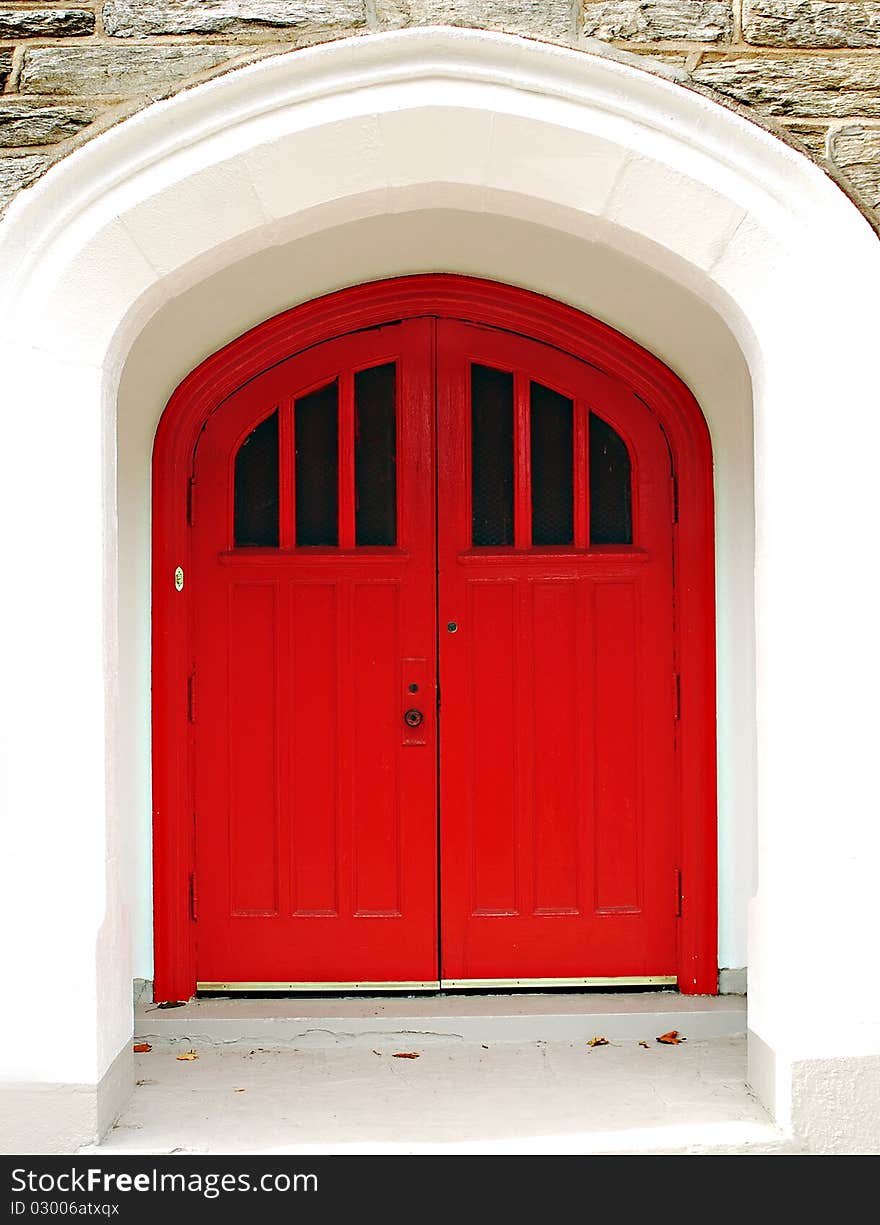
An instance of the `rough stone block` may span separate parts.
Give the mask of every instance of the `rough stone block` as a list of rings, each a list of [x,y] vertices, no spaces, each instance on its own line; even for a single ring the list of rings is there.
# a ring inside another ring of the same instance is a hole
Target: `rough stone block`
[[[0,49],[0,90],[4,86],[12,70],[12,49]]]
[[[754,45],[778,47],[830,48],[844,47],[855,48],[880,47],[880,0],[744,0],[743,17],[743,38]]]
[[[795,116],[819,118],[880,117],[880,56],[842,56],[736,58],[703,62],[692,74],[693,80],[716,90],[721,94],[775,116]]]
[[[96,19],[93,11],[74,9],[25,9],[0,7],[0,39],[9,40],[15,39],[68,37],[92,35],[95,31]]]
[[[116,37],[132,37],[158,35],[223,34],[270,29],[290,30],[297,35],[320,35],[364,26],[366,19],[364,0],[107,0],[102,9],[105,32]]]
[[[39,177],[51,162],[51,157],[47,155],[25,155],[27,156],[0,158],[0,210],[4,210],[17,192],[29,185]]]
[[[667,41],[695,41],[712,43],[730,39],[732,31],[732,4],[727,0],[596,0],[585,5],[583,31],[584,35],[610,41],[627,41],[637,43],[647,43]]]
[[[880,210],[880,129],[868,128],[858,125],[844,125],[832,131],[830,139],[830,152],[832,160],[847,176],[869,207]]]
[[[569,0],[376,0],[376,12],[382,27],[397,28],[416,25],[449,25],[528,34],[539,38],[569,40],[574,36],[573,8]]]
[[[813,124],[796,122],[787,122],[784,126],[786,131],[792,134],[810,153],[817,160],[824,160],[827,155],[827,143],[828,125],[818,126]]]
[[[123,97],[144,92],[160,98],[185,80],[207,73],[234,58],[259,53],[260,47],[199,44],[151,45],[109,45],[40,47],[25,51],[21,82],[21,93],[47,95],[56,94]]]
[[[95,111],[87,108],[72,106],[52,106],[17,100],[8,96],[0,99],[0,147],[11,147],[52,144],[70,137],[95,119]]]

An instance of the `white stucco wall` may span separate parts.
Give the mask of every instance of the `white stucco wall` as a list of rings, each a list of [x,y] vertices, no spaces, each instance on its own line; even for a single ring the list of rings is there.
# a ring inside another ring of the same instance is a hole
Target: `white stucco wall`
[[[149,657],[149,517],[151,448],[159,415],[176,385],[202,359],[255,324],[292,305],[349,284],[408,273],[443,271],[483,276],[536,290],[578,307],[625,332],[669,364],[694,392],[710,424],[715,462],[718,609],[719,886],[719,966],[745,966],[748,900],[754,889],[755,805],[754,801],[753,484],[751,395],[747,366],[728,328],[704,302],[670,279],[607,247],[525,220],[460,210],[424,210],[366,217],[251,256],[193,286],[161,307],[134,343],[120,381],[118,422],[120,595],[119,611],[121,728],[120,799],[126,813],[126,870],[131,881],[136,976],[152,976],[152,908],[150,860]]]

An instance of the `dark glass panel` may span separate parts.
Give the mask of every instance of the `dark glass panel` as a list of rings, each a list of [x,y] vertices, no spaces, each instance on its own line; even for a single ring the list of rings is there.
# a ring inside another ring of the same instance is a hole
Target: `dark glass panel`
[[[600,417],[590,413],[590,536],[592,544],[632,544],[631,463],[627,446],[618,433]]]
[[[573,402],[555,391],[533,382],[530,391],[532,545],[572,545],[574,540],[573,441]]]
[[[396,365],[391,363],[359,372],[355,376],[355,431],[356,545],[395,545],[397,536],[396,515]]]
[[[234,543],[236,547],[247,546],[277,547],[279,543],[279,446],[278,415],[277,410],[254,428],[241,444],[235,458],[234,499]]]
[[[296,544],[309,546],[338,544],[338,387],[336,381],[297,400],[295,406],[295,426]]]
[[[472,471],[472,542],[474,546],[510,545],[514,542],[513,384],[513,374],[474,364],[471,369]]]

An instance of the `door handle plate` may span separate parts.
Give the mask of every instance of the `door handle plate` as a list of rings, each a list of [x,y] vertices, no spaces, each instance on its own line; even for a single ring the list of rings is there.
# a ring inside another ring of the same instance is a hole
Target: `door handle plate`
[[[430,711],[435,693],[435,682],[429,667],[429,661],[424,658],[407,658],[402,661],[401,687],[402,735],[402,746],[427,746],[430,723]]]

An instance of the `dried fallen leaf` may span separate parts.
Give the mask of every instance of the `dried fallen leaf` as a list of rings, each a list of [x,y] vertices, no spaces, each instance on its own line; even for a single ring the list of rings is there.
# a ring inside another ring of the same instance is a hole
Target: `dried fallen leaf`
[[[372,1052],[374,1055],[379,1056],[381,1057],[381,1053],[373,1048]]]
[[[608,1045],[609,1043],[608,1039],[603,1036],[595,1036],[589,1040],[587,1044],[590,1047],[594,1047]]]
[[[412,1059],[416,1059],[420,1057],[419,1053],[411,1052],[398,1052],[393,1054],[393,1057],[397,1058]]]
[[[242,1087],[243,1088],[236,1088],[235,1087],[234,1092],[239,1093],[244,1092],[247,1090],[246,1089]]]
[[[488,1045],[486,1044],[481,1044],[483,1050],[484,1049],[489,1049]]]
[[[666,1033],[656,1038],[657,1043],[676,1045],[687,1040],[684,1038],[679,1036],[679,1031],[675,1030]]]
[[[650,1049],[649,1046],[648,1042],[644,1041],[640,1041],[639,1046],[644,1048],[646,1049]]]
[[[190,1061],[197,1060],[199,1056],[196,1051],[192,1050],[181,1054],[175,1058],[179,1061]]]
[[[136,1053],[146,1053],[152,1050],[151,1044],[147,1042],[140,1042],[133,1045],[133,1051]]]

